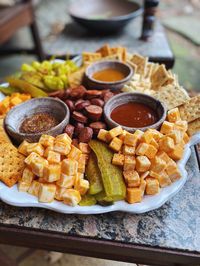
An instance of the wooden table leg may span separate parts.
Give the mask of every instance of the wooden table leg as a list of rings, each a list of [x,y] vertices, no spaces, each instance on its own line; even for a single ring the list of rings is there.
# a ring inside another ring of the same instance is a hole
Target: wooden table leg
[[[36,22],[37,21],[33,21],[33,22],[30,26],[30,28],[32,35],[35,47],[35,52],[37,55],[39,60],[41,61],[45,60],[45,57],[44,52],[42,46],[41,40],[39,34],[38,28]]]
[[[145,0],[144,3],[144,10],[143,21],[142,34],[141,39],[145,41],[146,41],[152,36],[154,28],[154,23],[156,18],[155,17],[156,11],[159,4],[159,0]]]

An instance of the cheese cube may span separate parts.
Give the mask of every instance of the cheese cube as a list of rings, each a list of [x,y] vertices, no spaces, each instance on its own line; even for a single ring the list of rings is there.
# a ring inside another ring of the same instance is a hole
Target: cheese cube
[[[28,193],[37,197],[38,197],[39,189],[41,184],[37,181],[34,180],[28,190]]]
[[[176,171],[177,167],[177,166],[176,162],[171,159],[170,160],[169,162],[168,162],[166,167],[165,170],[166,171],[168,175],[170,175],[174,172]]]
[[[125,136],[127,132],[126,130],[123,130],[122,134],[121,134],[117,137],[120,139],[124,142]]]
[[[123,171],[123,175],[126,183],[128,187],[138,187],[140,184],[140,179],[139,175],[137,171]]]
[[[75,160],[79,160],[80,157],[82,153],[78,148],[73,145],[71,145],[71,149],[69,155],[68,153],[68,158],[74,159]]]
[[[60,179],[61,173],[61,165],[59,164],[50,164],[44,167],[44,177],[46,181],[50,183],[53,182],[54,182]]]
[[[108,142],[107,137],[108,131],[104,129],[100,129],[100,130],[97,136],[98,139],[104,142]]]
[[[175,123],[177,121],[181,120],[179,109],[177,107],[175,108],[174,108],[168,111],[167,118],[169,122]]]
[[[86,156],[88,156],[88,154],[81,154],[81,155],[78,161],[78,172],[83,173],[85,172],[86,160],[87,162]]]
[[[53,146],[55,138],[53,136],[47,135],[43,134],[45,135],[43,135],[40,137],[39,142],[42,146],[47,147],[49,146]]]
[[[158,150],[159,149],[159,145],[157,141],[153,138],[150,143],[150,144],[156,148]]]
[[[157,179],[151,178],[146,178],[146,189],[145,191],[147,195],[154,195],[158,193],[160,189],[159,186],[159,181]]]
[[[47,165],[48,167],[48,161],[41,157],[39,158],[38,158],[34,160],[30,163],[30,168],[31,166],[32,171],[35,175],[39,177],[43,177],[44,171],[44,169]]]
[[[180,160],[183,156],[184,150],[184,145],[182,143],[178,143],[180,144],[175,145],[175,147],[173,151],[169,153],[169,155],[172,159],[178,161],[176,160]]]
[[[159,151],[157,154],[157,156],[163,160],[167,163],[170,161],[170,158],[167,153],[163,151]]]
[[[153,139],[157,142],[161,139],[159,138],[162,138],[163,134],[158,131],[155,129],[148,129],[147,131],[151,133],[153,135]]]
[[[150,144],[148,144],[148,148],[145,153],[144,155],[148,157],[149,159],[153,159],[157,153],[158,150],[152,145]]]
[[[62,196],[63,200],[63,202],[66,204],[70,206],[74,206],[78,205],[81,200],[81,196],[79,191],[72,189],[67,189],[63,192]]]
[[[59,201],[62,201],[63,199],[62,194],[63,196],[63,194],[66,190],[66,188],[57,186],[56,188],[55,199]]]
[[[187,144],[188,143],[190,139],[187,133],[184,133],[183,138],[184,143]]]
[[[26,156],[28,155],[27,150],[27,148],[29,144],[25,139],[20,145],[18,148],[18,152]]]
[[[118,136],[122,134],[123,132],[123,130],[121,126],[118,126],[114,128],[110,130],[109,130],[106,137],[108,141],[109,141]]]
[[[33,152],[37,153],[38,155],[43,156],[44,152],[44,150],[43,146],[39,143],[29,143],[27,147],[27,153],[29,154]]]
[[[136,157],[136,170],[139,172],[144,172],[148,171],[151,165],[151,163],[149,159],[145,156],[140,156]]]
[[[165,135],[171,133],[171,132],[174,128],[174,123],[171,123],[167,121],[164,121],[161,127],[160,132]]]
[[[136,161],[134,156],[129,155],[125,155],[124,158],[124,171],[131,171],[135,169]]]
[[[120,138],[114,137],[110,143],[109,146],[110,148],[117,152],[120,151],[123,143],[122,140],[118,139]]]
[[[71,149],[71,145],[69,144],[70,143],[66,144],[63,142],[59,141],[55,141],[54,143],[53,150],[56,152],[60,153],[62,155],[68,155]]]
[[[136,151],[136,155],[145,155],[145,153],[148,149],[149,145],[146,143],[140,143],[137,148]]]
[[[178,168],[172,172],[171,170],[171,175],[170,173],[169,177],[172,183],[173,182],[174,182],[182,177],[181,176],[179,169]]]
[[[124,144],[126,144],[132,146],[136,146],[138,142],[141,138],[144,133],[140,130],[137,130],[133,133],[135,134],[132,134],[128,132],[126,134],[124,140]]]
[[[48,146],[44,151],[43,157],[47,158],[49,153],[49,151],[53,151],[53,146]]]
[[[152,159],[151,162],[151,166],[150,170],[155,172],[158,173],[162,171],[166,168],[167,164],[165,161],[158,156],[154,156],[156,157]]]
[[[60,163],[61,159],[61,155],[58,153],[50,150],[48,153],[47,158],[48,162],[51,163]]]
[[[80,195],[85,195],[87,192],[89,188],[89,184],[88,180],[87,180],[80,178],[79,178],[77,182],[76,182],[74,187],[75,189],[75,190],[79,191]]]
[[[58,180],[56,184],[60,187],[68,188],[72,188],[74,186],[75,180],[75,176],[69,176],[62,173],[61,174],[60,179]]]
[[[124,162],[124,155],[122,154],[115,153],[113,156],[112,160],[112,164],[120,166],[123,166]]]
[[[75,175],[77,173],[78,167],[78,162],[74,160],[70,159],[64,159],[61,164],[61,172],[67,175]]]
[[[19,192],[27,192],[30,187],[31,184],[25,182],[21,180],[18,182],[18,188]]]
[[[184,134],[184,132],[179,130],[174,130],[169,134],[167,134],[167,136],[173,139],[175,144],[177,144],[181,142],[183,138]]]
[[[141,179],[139,189],[141,190],[142,196],[143,197],[145,192],[146,186],[146,181],[143,179]]]
[[[90,154],[91,148],[90,150],[90,146],[86,143],[82,143],[80,142],[78,146],[81,152],[85,154]]]
[[[161,151],[166,151],[164,152],[169,153],[174,150],[175,145],[174,144],[174,140],[171,138],[167,136],[163,137],[159,142],[159,146]]]
[[[126,201],[130,204],[137,203],[142,201],[142,198],[143,194],[141,189],[139,188],[127,188]]]
[[[10,104],[13,106],[17,105],[23,102],[22,101],[20,98],[16,96],[16,97],[11,98],[10,100]]]
[[[56,192],[56,185],[52,184],[41,184],[39,190],[38,194],[38,198],[39,202],[49,203],[53,202]]]
[[[152,132],[149,130],[147,130],[147,132],[146,130],[142,136],[140,141],[143,142],[147,143],[148,144],[151,142],[154,137]]]
[[[135,147],[134,146],[124,145],[123,144],[123,148],[122,151],[123,149],[123,154],[126,155],[135,155]]]
[[[26,157],[27,158],[23,161],[29,166],[30,166],[32,162],[36,160],[36,159],[40,159],[41,157],[36,153],[34,152],[32,153]]]
[[[61,142],[66,145],[69,146],[71,145],[72,141],[72,140],[68,135],[67,133],[62,133],[64,134],[61,134],[57,136],[56,135],[55,142]]]
[[[21,181],[26,183],[30,185],[28,186],[30,186],[35,176],[32,172],[28,167],[25,167],[25,168],[22,175]]]
[[[141,173],[140,179],[142,180],[146,180],[144,179],[149,175],[149,171],[148,171]]]
[[[171,183],[171,181],[167,173],[165,172],[167,171],[164,171],[160,173],[158,177],[158,179],[160,187],[162,187],[162,188],[170,185]]]
[[[186,132],[188,129],[188,122],[186,121],[180,120],[182,121],[177,121],[174,125],[175,129],[180,130],[184,132]]]

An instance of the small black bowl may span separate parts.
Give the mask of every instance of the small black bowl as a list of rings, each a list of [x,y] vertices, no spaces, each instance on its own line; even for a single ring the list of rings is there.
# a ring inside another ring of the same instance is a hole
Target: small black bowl
[[[127,0],[76,0],[75,3],[71,4],[69,11],[70,16],[79,24],[84,27],[90,30],[97,32],[106,33],[110,33],[119,31],[129,23],[130,21],[143,13],[143,9],[138,3]]]

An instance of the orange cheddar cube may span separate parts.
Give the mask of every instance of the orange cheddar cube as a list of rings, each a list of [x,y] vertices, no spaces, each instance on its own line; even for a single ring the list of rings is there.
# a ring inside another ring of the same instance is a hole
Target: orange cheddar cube
[[[41,185],[38,181],[33,180],[33,183],[32,181],[31,185],[28,190],[28,193],[34,196],[38,197],[39,189]]]
[[[29,155],[28,155],[24,161],[29,167],[33,161],[34,162],[36,160],[37,160],[41,158],[37,153],[33,152]]]
[[[174,123],[168,122],[169,121],[164,121],[161,127],[160,132],[165,135],[169,134],[170,133],[171,133],[174,128]]]
[[[123,175],[126,183],[128,187],[138,187],[140,184],[140,177],[137,171],[123,171]]]
[[[80,192],[74,189],[66,189],[62,194],[63,202],[68,205],[70,206],[74,206],[73,207],[78,205],[81,200],[81,197]]]
[[[54,202],[53,201],[56,193],[56,185],[52,184],[41,184],[39,190],[38,194],[38,198],[39,202],[48,203]]]
[[[116,152],[120,151],[123,143],[122,140],[118,139],[120,138],[114,137],[111,142],[110,141],[109,147]]]
[[[118,126],[108,131],[107,136],[107,138],[109,141],[118,136],[122,134],[123,134],[123,130],[121,126]]]
[[[53,146],[50,146],[46,147],[46,149],[44,151],[43,157],[47,158],[49,153],[49,151],[53,151]]]
[[[39,177],[43,177],[44,171],[44,169],[47,165],[48,167],[48,161],[41,157],[40,157],[36,159],[33,159],[31,163],[30,164],[30,168],[31,168],[33,173],[37,176]]]
[[[79,146],[79,150],[84,154],[90,154],[91,149],[90,148],[88,144],[86,143],[81,143],[80,141]]]
[[[44,176],[43,176],[46,181],[50,183],[54,182],[60,179],[61,171],[61,165],[59,164],[50,164],[44,167]]]
[[[66,188],[57,186],[56,188],[55,199],[59,201],[62,201],[63,199],[62,194],[63,196],[63,194],[66,190]]]
[[[170,161],[170,158],[167,153],[163,151],[159,151],[157,154],[157,156],[163,160],[167,163]]]
[[[149,147],[149,144],[145,143],[140,143],[137,148],[135,153],[137,154],[135,155],[145,155],[145,154]]]
[[[31,154],[33,152],[37,153],[38,155],[43,156],[44,152],[44,150],[43,146],[39,143],[30,143],[27,145],[27,149],[26,149],[28,154]]]
[[[153,139],[157,142],[162,138],[163,134],[161,133],[159,133],[161,132],[155,129],[148,129],[147,131],[151,133],[153,135]]]
[[[47,157],[47,161],[50,163],[58,163],[56,164],[60,163],[61,159],[61,157],[60,153],[55,152],[50,150],[48,153]]]
[[[74,189],[75,187],[75,190],[79,191],[80,195],[85,195],[87,192],[89,188],[89,184],[88,180],[86,180],[82,178],[80,178],[75,184]]]
[[[124,145],[123,146],[122,151],[124,155],[135,155],[135,147],[134,146]]]
[[[69,176],[62,173],[61,174],[60,179],[55,183],[60,187],[68,188],[72,188],[74,186],[75,180],[75,176]]]
[[[18,187],[18,191],[21,192],[27,192],[29,189],[31,184],[25,182],[21,180],[20,180],[17,185]]]
[[[150,170],[154,172],[158,173],[162,171],[166,168],[167,164],[165,161],[158,156],[154,156],[156,157],[152,159],[151,162],[151,166]]]
[[[143,192],[142,191],[140,188],[127,188],[126,200],[129,204],[138,203],[142,201]]]
[[[47,147],[49,146],[53,146],[55,138],[53,136],[47,135],[43,134],[45,135],[43,135],[40,137],[39,142],[42,146]]]
[[[179,109],[177,107],[175,108],[174,108],[168,111],[167,117],[168,121],[174,123],[180,120],[181,120]]]
[[[148,131],[145,131],[141,138],[141,142],[143,142],[149,144],[152,140],[154,138],[153,134],[150,130],[146,130]]]
[[[179,130],[174,130],[169,134],[167,134],[167,136],[173,139],[175,144],[177,144],[181,142],[183,138],[184,132]]]
[[[135,169],[136,161],[134,156],[126,155],[124,157],[124,171],[131,171]]]
[[[35,177],[34,173],[27,167],[25,167],[22,175],[21,181],[26,183],[30,185],[28,186],[30,186],[32,182]]]
[[[68,155],[69,160],[70,159],[79,160],[80,157],[82,153],[78,148],[73,145],[71,145],[71,149],[69,154]]]
[[[159,142],[159,146],[161,151],[166,151],[164,152],[169,153],[174,150],[175,146],[174,144],[174,140],[171,138],[167,136],[163,137]]]
[[[59,141],[55,141],[54,143],[53,150],[56,152],[60,153],[62,155],[68,155],[71,149],[71,144],[68,143],[67,145],[66,143]]]
[[[144,133],[140,130],[136,130],[133,134],[128,132],[126,134],[124,140],[124,144],[126,144],[132,146],[136,146],[138,142],[141,138]]]
[[[153,159],[157,153],[158,150],[152,145],[150,144],[148,144],[148,146],[147,150],[146,150],[144,155],[148,157],[149,159]]]
[[[188,122],[183,120],[179,121],[177,121],[174,126],[176,128],[174,129],[180,130],[184,132],[186,132],[188,129]]]
[[[124,142],[125,136],[127,132],[126,130],[123,130],[122,134],[121,134],[117,137],[120,139]]]
[[[77,173],[78,169],[78,162],[74,160],[70,159],[64,159],[61,164],[61,171],[63,174],[70,175],[75,175]]]
[[[159,149],[159,145],[157,141],[153,138],[151,142],[149,143],[156,148],[158,150]]]
[[[27,148],[29,144],[25,139],[20,145],[18,148],[18,152],[26,156],[28,155]]]
[[[170,160],[169,162],[168,162],[166,167],[165,170],[167,173],[169,175],[174,172],[177,168],[177,166],[176,162],[171,159]]]
[[[160,189],[159,186],[159,181],[157,179],[151,178],[147,178],[145,179],[146,183],[146,189],[145,191],[147,195],[154,195],[158,193]]]
[[[184,145],[182,143],[178,143],[180,144],[175,145],[175,147],[173,151],[169,153],[169,155],[172,159],[178,161],[176,160],[180,160],[183,156],[184,150]]]
[[[136,157],[136,170],[139,172],[144,172],[148,171],[151,165],[151,163],[149,159],[145,156],[140,156]]]
[[[81,154],[81,155],[78,161],[78,172],[83,173],[85,172],[85,168],[87,159],[86,158],[87,154]]]
[[[72,140],[68,135],[67,133],[62,133],[64,134],[61,134],[57,136],[56,135],[55,141],[57,142],[61,142],[68,146],[70,146],[72,142]]]
[[[171,183],[171,181],[167,173],[165,172],[167,171],[164,171],[160,173],[157,179],[158,179],[160,187],[162,187],[162,188],[170,185]]]
[[[123,166],[124,164],[124,155],[122,154],[115,153],[113,156],[112,160],[112,164],[120,166]]]
[[[104,129],[100,129],[100,130],[97,136],[98,139],[104,142],[108,142],[107,137],[108,131]]]

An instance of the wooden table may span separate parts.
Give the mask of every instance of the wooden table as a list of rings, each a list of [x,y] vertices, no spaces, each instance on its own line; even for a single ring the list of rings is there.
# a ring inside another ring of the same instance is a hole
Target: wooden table
[[[189,179],[181,191],[162,207],[157,210],[141,215],[136,215],[119,212],[97,215],[66,215],[57,213],[42,209],[32,208],[20,208],[9,206],[1,202],[0,205],[0,243],[64,252],[93,257],[110,259],[114,260],[155,265],[193,265],[200,264],[200,175],[196,157],[194,150],[189,161],[188,160],[187,168]]]

